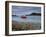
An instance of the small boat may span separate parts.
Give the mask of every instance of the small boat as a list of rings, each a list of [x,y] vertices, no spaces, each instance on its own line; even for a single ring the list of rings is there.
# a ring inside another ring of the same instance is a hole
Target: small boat
[[[26,19],[28,17],[24,16],[21,16],[21,18]]]

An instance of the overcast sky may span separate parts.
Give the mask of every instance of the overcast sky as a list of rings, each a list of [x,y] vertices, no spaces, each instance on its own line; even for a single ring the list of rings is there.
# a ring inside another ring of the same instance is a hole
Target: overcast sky
[[[25,6],[12,6],[12,15],[17,15],[22,16],[20,15],[25,15],[33,13],[40,13],[41,11],[41,7],[37,7]]]

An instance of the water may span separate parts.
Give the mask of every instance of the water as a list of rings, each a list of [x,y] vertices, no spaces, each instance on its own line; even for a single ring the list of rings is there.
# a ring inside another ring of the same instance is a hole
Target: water
[[[14,21],[23,22],[39,22],[40,24],[41,20],[41,16],[25,16],[28,18],[24,19],[20,18],[22,17],[16,16],[12,16],[12,20]]]
[[[32,23],[32,27],[36,29],[41,29],[41,16],[26,16],[27,18],[26,19],[22,19],[21,17],[16,16],[12,16],[12,20],[14,21],[21,22],[19,23],[24,22],[28,22]]]

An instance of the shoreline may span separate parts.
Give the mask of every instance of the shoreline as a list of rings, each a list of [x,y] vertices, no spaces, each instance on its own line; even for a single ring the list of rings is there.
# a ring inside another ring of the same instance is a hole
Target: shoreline
[[[12,21],[12,30],[14,31],[25,30],[37,30],[41,29],[41,26],[37,25],[37,27],[35,23],[33,26],[33,23],[29,23],[21,22],[21,23],[16,21]]]

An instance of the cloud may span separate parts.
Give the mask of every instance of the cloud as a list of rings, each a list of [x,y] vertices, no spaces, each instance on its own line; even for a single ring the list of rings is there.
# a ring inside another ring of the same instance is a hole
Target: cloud
[[[34,12],[36,13],[40,13],[41,12],[41,8],[39,7],[35,7],[23,6],[12,6],[12,15],[23,15],[30,14]]]

